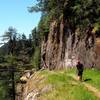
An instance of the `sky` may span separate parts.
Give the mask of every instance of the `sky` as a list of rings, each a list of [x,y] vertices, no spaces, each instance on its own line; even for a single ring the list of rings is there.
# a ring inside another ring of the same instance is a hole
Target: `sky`
[[[30,13],[28,12],[28,8],[26,8],[36,4],[36,0],[0,0],[0,36],[2,36],[3,35],[5,31],[7,31],[10,26],[11,26],[17,29],[17,32],[22,34],[23,32],[28,38],[28,36],[31,32],[32,29],[37,26],[38,23],[40,19],[41,13]],[[1,38],[0,41],[1,43]]]

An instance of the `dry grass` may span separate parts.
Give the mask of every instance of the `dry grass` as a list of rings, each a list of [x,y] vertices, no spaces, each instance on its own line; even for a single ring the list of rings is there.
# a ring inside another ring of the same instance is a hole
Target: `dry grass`
[[[36,90],[39,90],[46,85],[45,84],[44,82],[46,77],[46,76],[40,74],[40,72],[36,72],[38,73],[34,73],[32,77],[28,80],[27,84],[25,84],[25,87],[29,87],[28,88],[27,92],[29,93],[30,92],[34,90],[32,89]]]

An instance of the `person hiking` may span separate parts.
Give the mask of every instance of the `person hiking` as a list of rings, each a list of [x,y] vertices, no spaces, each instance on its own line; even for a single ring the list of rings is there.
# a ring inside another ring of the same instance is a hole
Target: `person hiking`
[[[78,60],[77,65],[76,63],[77,70],[78,80],[82,81],[82,76],[84,68],[82,63]]]

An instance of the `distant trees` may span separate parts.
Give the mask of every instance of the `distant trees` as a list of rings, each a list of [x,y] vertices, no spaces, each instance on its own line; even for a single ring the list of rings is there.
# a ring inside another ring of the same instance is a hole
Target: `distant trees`
[[[36,28],[35,27],[32,31],[32,36],[31,34],[32,38],[32,44],[34,51],[32,57],[31,62],[34,68],[39,69],[40,69],[41,56],[40,43],[41,45],[40,41],[41,42],[40,34]]]
[[[11,27],[10,26],[6,32],[5,32],[3,36],[4,40],[9,40],[7,41],[11,40],[16,39],[16,37],[17,33],[15,28]]]
[[[6,84],[9,85],[11,84],[10,88],[9,86],[9,91],[8,96],[11,91],[11,96],[12,94],[11,98],[14,100],[15,100],[15,77],[14,73],[15,75],[14,69],[17,69],[16,63],[17,65],[16,60],[15,54],[16,50],[15,52],[16,49],[17,35],[16,29],[12,27],[10,27],[9,26],[8,31],[5,32],[3,36],[4,40],[7,40],[8,46],[8,55],[5,56],[7,56],[6,59],[8,65],[6,66],[8,66],[10,71],[9,72],[7,76],[7,78],[9,74],[10,75],[10,79],[8,79],[12,81],[8,83],[10,84]]]
[[[22,40],[26,40],[26,36],[23,32],[22,36]]]
[[[3,80],[5,81],[1,83],[1,80],[0,83],[1,85],[0,86],[3,88],[5,88],[5,94],[3,94],[4,97],[5,95],[4,100],[8,99],[6,100],[15,100],[15,88],[16,82],[20,76],[19,77],[20,73],[18,75],[14,72],[19,71],[21,70],[19,69],[29,69],[33,67],[29,66],[23,67],[23,66],[27,65],[25,64],[30,65],[31,58],[33,54],[33,48],[32,46],[33,38],[31,33],[29,39],[27,39],[26,35],[23,33],[22,35],[17,33],[17,30],[15,28],[11,27],[10,26],[6,32],[5,32],[3,36],[3,40],[6,41],[4,45],[2,46],[7,48],[5,49],[8,49],[8,55],[5,51],[7,50],[4,49],[3,48],[3,53],[4,51],[5,55],[3,55],[5,62],[1,62],[1,66],[2,64],[4,67],[3,71],[4,70],[1,74],[0,72],[0,79],[5,79]],[[1,88],[0,92],[3,91]],[[5,63],[6,63],[6,67],[5,68]],[[0,48],[1,50],[2,48],[2,47]],[[3,83],[5,84],[1,84]]]
[[[40,34],[36,28],[35,27],[32,31],[32,33],[33,45],[34,47],[39,46],[40,40]]]
[[[4,54],[5,52],[5,58],[7,62],[11,62],[11,59],[12,60],[13,60],[12,58],[14,58],[14,60],[15,61],[13,61],[12,62],[17,62],[15,60],[15,58],[19,61],[20,58],[20,62],[26,63],[24,62],[27,61],[25,62],[29,63],[29,60],[32,55],[33,51],[33,47],[36,48],[34,47],[39,45],[39,36],[37,33],[36,35],[37,31],[35,33],[35,28],[32,32],[33,33],[29,35],[29,37],[28,39],[24,33],[22,34],[17,33],[16,29],[12,27],[9,27],[7,31],[5,32],[3,36],[3,40],[7,42],[2,46],[5,47],[8,51],[8,55],[5,51]],[[3,52],[1,48],[0,50]],[[25,60],[26,58],[28,60]],[[15,63],[18,64],[20,63]]]
[[[41,61],[41,52],[40,47],[35,47],[33,55],[31,62],[33,67],[37,69],[37,70],[41,69],[41,65],[40,67]]]
[[[15,48],[17,37],[17,32],[15,28],[11,27],[10,28],[9,26],[8,31],[5,32],[3,36],[3,40],[6,41],[8,41],[8,53],[13,53]]]

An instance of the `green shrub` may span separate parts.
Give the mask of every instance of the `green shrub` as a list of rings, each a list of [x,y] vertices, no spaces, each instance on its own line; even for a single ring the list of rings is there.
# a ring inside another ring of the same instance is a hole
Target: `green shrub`
[[[40,48],[38,47],[36,47],[34,52],[33,57],[31,62],[34,68],[38,69],[36,70],[40,69],[40,59],[41,61],[40,52]]]

